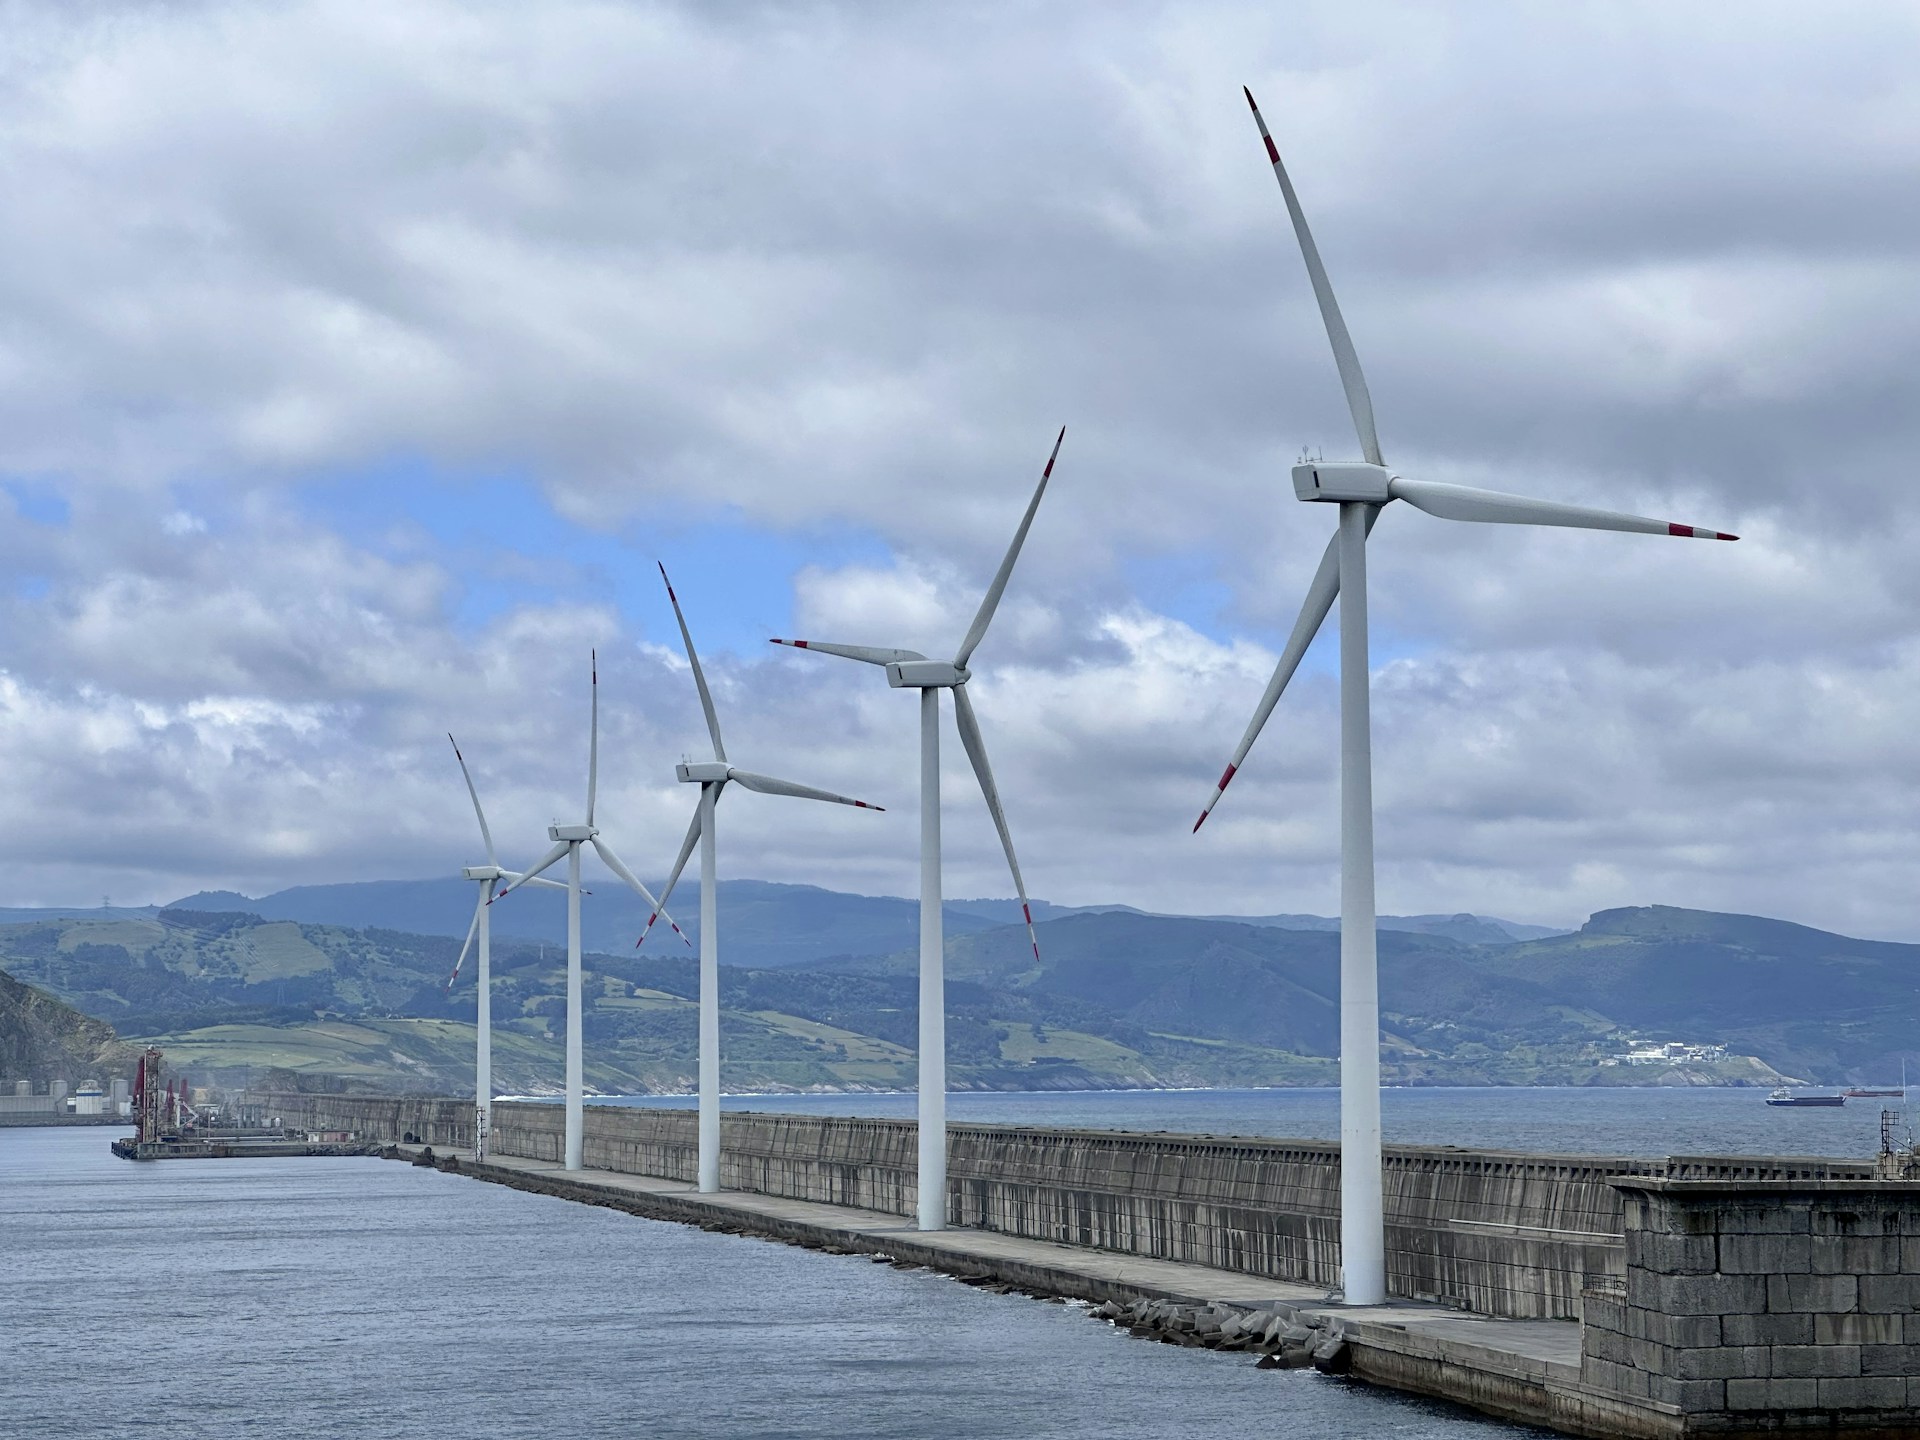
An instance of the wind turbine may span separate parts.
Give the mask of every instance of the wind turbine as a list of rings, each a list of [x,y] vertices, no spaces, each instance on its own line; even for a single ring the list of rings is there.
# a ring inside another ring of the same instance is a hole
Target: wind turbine
[[[947,1219],[945,1033],[939,754],[939,691],[952,691],[956,725],[1002,843],[1019,898],[1036,961],[1040,957],[1028,899],[972,703],[964,688],[971,675],[966,665],[990,624],[1046,489],[1064,437],[1063,426],[1014,537],[952,662],[932,661],[914,651],[777,639],[771,643],[822,652],[884,667],[889,687],[920,690],[921,744],[921,877],[919,987],[918,1158],[918,1228],[923,1231],[944,1230]]]
[[[699,1192],[712,1193],[719,1189],[719,1024],[715,805],[729,782],[760,793],[808,799],[879,811],[884,808],[827,791],[732,767],[727,759],[714,704],[681,608],[662,564],[660,568],[683,640],[713,746],[713,761],[679,763],[675,771],[680,782],[700,785],[699,804],[663,893],[661,905],[671,895],[697,841],[701,852],[701,897],[698,1035],[698,1123],[697,1172]],[[642,944],[662,909],[657,906],[635,946]]]
[[[488,857],[484,865],[463,867],[462,877],[478,884],[479,892],[472,922],[446,987],[450,993],[477,935],[479,944],[477,962],[478,976],[474,1159],[484,1163],[490,1126],[491,1085],[490,946],[490,906],[499,880],[515,881],[522,877],[499,866],[492,839],[472,778],[454,737],[448,735],[470,794]],[[556,882],[540,879],[529,882],[543,888],[566,889]]]
[[[1738,537],[1723,532],[1439,482],[1406,479],[1386,468],[1379,445],[1370,400],[1359,361],[1288,174],[1249,89],[1246,94],[1282,192],[1328,335],[1364,457],[1364,461],[1303,461],[1292,468],[1291,479],[1298,500],[1339,504],[1338,531],[1324,554],[1277,667],[1243,737],[1193,829],[1198,831],[1239,769],[1339,593],[1341,597],[1340,632],[1341,714],[1341,1231],[1343,1296],[1348,1304],[1378,1304],[1386,1299],[1380,1129],[1379,1053],[1365,543],[1382,507],[1396,499],[1442,519],[1476,522],[1557,526],[1730,541]]]
[[[582,1169],[583,1128],[582,977],[580,896],[581,846],[591,845],[607,868],[644,898],[658,915],[664,908],[603,840],[594,822],[597,785],[597,653],[591,667],[590,751],[585,823],[549,826],[552,848],[533,866],[513,880],[493,898],[497,900],[527,884],[564,857],[568,862],[567,898],[567,1019],[566,1026],[564,1168],[570,1171]],[[668,923],[686,938],[669,916]]]

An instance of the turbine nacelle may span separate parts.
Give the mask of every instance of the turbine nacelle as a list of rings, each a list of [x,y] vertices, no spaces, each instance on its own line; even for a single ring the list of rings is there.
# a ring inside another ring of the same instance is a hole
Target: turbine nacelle
[[[732,768],[724,761],[681,762],[675,768],[677,778],[683,783],[717,783],[729,780]]]
[[[598,833],[597,828],[590,824],[582,824],[566,825],[554,824],[549,827],[550,840],[556,843],[581,843],[592,842]]]
[[[1362,462],[1328,462],[1317,461],[1298,464],[1292,468],[1291,475],[1297,498],[1302,501],[1385,503],[1394,498],[1390,488],[1395,476],[1383,466]]]
[[[479,882],[504,878],[507,872],[496,865],[462,867],[462,875],[465,880]]]
[[[889,687],[923,689],[956,688],[966,683],[970,676],[970,671],[952,662],[936,660],[905,660],[886,663],[885,668]]]

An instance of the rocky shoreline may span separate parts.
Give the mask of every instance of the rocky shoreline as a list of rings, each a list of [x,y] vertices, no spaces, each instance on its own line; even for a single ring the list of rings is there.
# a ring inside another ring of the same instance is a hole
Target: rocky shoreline
[[[1351,1367],[1350,1345],[1327,1316],[1294,1311],[1291,1307],[1250,1308],[1217,1302],[1194,1304],[1161,1299],[1141,1298],[1129,1302],[1107,1301],[1090,1309],[1093,1318],[1109,1322],[1138,1338],[1189,1347],[1252,1353],[1259,1356],[1258,1368],[1303,1368],[1310,1365],[1326,1374],[1346,1374]]]

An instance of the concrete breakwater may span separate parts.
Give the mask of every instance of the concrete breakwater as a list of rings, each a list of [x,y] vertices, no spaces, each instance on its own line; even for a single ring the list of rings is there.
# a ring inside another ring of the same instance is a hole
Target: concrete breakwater
[[[1336,1259],[1337,1147],[1310,1142],[969,1125],[952,1131],[949,1214],[963,1228],[925,1235],[899,1222],[913,1211],[914,1126],[904,1122],[741,1113],[725,1117],[724,1195],[692,1194],[693,1113],[611,1106],[588,1109],[586,1171],[560,1169],[560,1107],[513,1102],[496,1106],[493,1149],[474,1177],[661,1218],[942,1270],[966,1281],[1090,1301],[1132,1332],[1176,1343],[1256,1351],[1267,1364],[1310,1364],[1584,1436],[1903,1436],[1920,1434],[1920,1180],[1875,1178],[1872,1163],[1783,1158],[1529,1156],[1401,1147],[1388,1151],[1390,1276],[1397,1298],[1385,1307],[1345,1307],[1324,1296]],[[464,1102],[274,1095],[266,1104],[288,1122],[462,1149],[471,1141],[471,1110]]]
[[[1098,1315],[1141,1336],[1178,1344],[1260,1352],[1263,1365],[1310,1363],[1366,1381],[1461,1401],[1492,1414],[1591,1437],[1764,1436],[1813,1431],[1827,1437],[1910,1436],[1920,1431],[1920,1264],[1905,1237],[1920,1237],[1920,1184],[1912,1181],[1694,1182],[1625,1178],[1627,1270],[1622,1285],[1586,1291],[1584,1322],[1495,1319],[1404,1300],[1370,1308],[1332,1304],[1315,1288],[1243,1274],[971,1229],[922,1233],[892,1214],[746,1192],[699,1195],[685,1182],[591,1168],[569,1173],[553,1161],[440,1155],[438,1165],[479,1179],[658,1219],[913,1267],[929,1267],[985,1288],[1093,1302]]]
[[[966,1227],[1327,1287],[1338,1279],[1339,1146],[1328,1142],[955,1124],[950,1129],[948,1216]],[[1618,1288],[1626,1274],[1624,1206],[1616,1178],[1752,1181],[1870,1178],[1873,1163],[1810,1158],[1558,1156],[1393,1146],[1385,1148],[1389,1292],[1485,1315],[1527,1319],[1578,1319],[1584,1290]],[[731,1112],[723,1115],[721,1180],[725,1189],[822,1202],[905,1216],[916,1213],[916,1131],[912,1121]],[[263,1098],[289,1124],[358,1131],[388,1141],[411,1133],[438,1147],[471,1148],[472,1106],[451,1099],[275,1094]],[[589,1105],[583,1159],[589,1168],[691,1181],[695,1174],[696,1116],[687,1110]],[[502,1101],[493,1108],[491,1147],[499,1155],[557,1162],[563,1138],[560,1106]]]

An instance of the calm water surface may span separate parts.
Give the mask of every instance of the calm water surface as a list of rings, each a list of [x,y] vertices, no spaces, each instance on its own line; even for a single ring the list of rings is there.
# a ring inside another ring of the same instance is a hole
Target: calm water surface
[[[0,1128],[0,1436],[64,1437],[392,1437],[396,1440],[587,1440],[665,1437],[1139,1437],[1281,1434],[1304,1439],[1443,1440],[1542,1434],[1305,1371],[1256,1371],[1248,1358],[1134,1341],[1069,1306],[981,1293],[942,1277],[650,1221],[376,1159],[252,1160],[133,1164],[109,1156],[106,1131]]]

